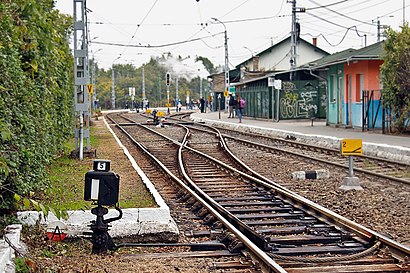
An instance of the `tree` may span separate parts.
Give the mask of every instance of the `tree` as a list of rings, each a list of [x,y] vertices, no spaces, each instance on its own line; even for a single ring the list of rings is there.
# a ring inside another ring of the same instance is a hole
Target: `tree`
[[[207,70],[209,74],[212,74],[217,73],[217,70],[214,65],[208,58],[200,56],[198,56],[195,61],[201,61]]]
[[[384,45],[386,53],[384,57],[384,62],[382,66],[383,90],[382,92],[384,104],[390,107],[394,118],[393,126],[399,131],[402,132],[406,131],[409,127],[410,111],[410,79],[409,75],[410,67],[410,29],[407,22],[401,29],[401,32],[397,32],[391,29],[387,30],[386,34],[387,38]]]

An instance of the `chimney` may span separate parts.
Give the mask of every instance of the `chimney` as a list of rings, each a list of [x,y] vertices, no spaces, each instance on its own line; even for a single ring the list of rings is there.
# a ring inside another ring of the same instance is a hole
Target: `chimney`
[[[259,56],[253,56],[253,71],[259,71]]]
[[[317,38],[315,37],[313,38],[312,39],[312,44],[315,46],[317,46]]]

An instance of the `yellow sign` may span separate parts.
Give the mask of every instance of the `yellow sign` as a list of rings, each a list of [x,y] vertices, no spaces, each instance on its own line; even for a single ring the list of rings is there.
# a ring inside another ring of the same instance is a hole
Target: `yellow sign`
[[[342,139],[341,142],[340,148],[342,156],[343,155],[362,155],[362,139]]]
[[[229,92],[227,91],[228,90],[224,91],[224,97],[228,97],[229,96]]]
[[[166,107],[171,107],[171,104],[170,103],[166,103]]]
[[[146,114],[151,114],[151,109],[146,109]]]
[[[163,117],[164,116],[164,112],[159,111],[157,114],[158,117]]]
[[[93,85],[92,84],[88,84],[87,87],[88,93],[91,95],[93,92]]]

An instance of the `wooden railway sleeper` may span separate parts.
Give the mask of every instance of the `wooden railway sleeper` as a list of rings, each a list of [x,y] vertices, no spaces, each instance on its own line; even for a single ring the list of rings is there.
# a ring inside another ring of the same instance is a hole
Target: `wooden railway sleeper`
[[[183,193],[179,200],[183,202],[185,202],[192,197],[191,196],[191,195],[187,193]]]
[[[196,202],[191,206],[191,209],[193,212],[197,212],[203,208],[203,207],[200,202]]]
[[[228,245],[228,250],[232,253],[238,253],[242,250],[244,249],[244,245],[240,240],[236,239],[234,240],[233,240],[231,244]]]
[[[404,257],[403,261],[398,264],[398,268],[399,267],[404,270],[406,270],[403,272],[410,272],[410,257],[406,256],[407,257]]]
[[[209,214],[209,212],[206,208],[202,207],[197,213],[198,216],[204,218]]]
[[[205,220],[203,220],[206,225],[210,225],[216,221],[216,219],[213,215],[209,214],[203,219]]]
[[[186,201],[187,205],[192,206],[198,201],[193,197],[191,197]]]

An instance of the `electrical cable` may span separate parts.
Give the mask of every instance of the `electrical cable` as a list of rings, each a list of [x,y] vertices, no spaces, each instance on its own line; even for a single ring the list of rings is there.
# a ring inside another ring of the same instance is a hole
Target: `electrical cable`
[[[249,1],[250,0],[246,0],[240,4],[223,15],[218,18],[221,18],[222,20],[222,18],[231,13],[243,5]]]
[[[123,44],[119,43],[99,42],[93,42],[96,44],[107,45],[125,47],[144,48],[158,48],[176,45],[192,42],[212,37],[216,35],[222,34],[225,32],[221,32],[211,36],[206,36],[204,37],[187,40],[165,44],[159,45],[141,45]]]
[[[325,6],[322,7],[324,8],[343,17],[347,18],[351,20],[359,22],[363,24],[373,25],[373,24],[363,21],[357,19],[343,14],[339,12],[333,10]],[[307,0],[317,5],[321,5],[313,0]]]
[[[335,5],[345,2],[349,1],[351,0],[343,0],[341,1],[329,4],[322,6],[315,7],[311,8],[306,8],[306,10],[312,10],[322,8],[324,8]]]

